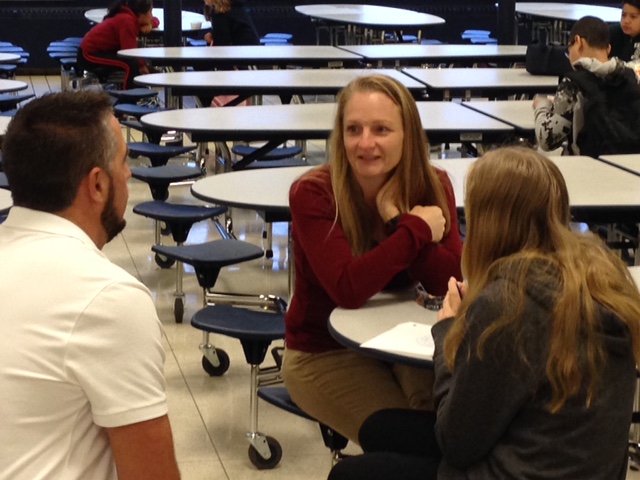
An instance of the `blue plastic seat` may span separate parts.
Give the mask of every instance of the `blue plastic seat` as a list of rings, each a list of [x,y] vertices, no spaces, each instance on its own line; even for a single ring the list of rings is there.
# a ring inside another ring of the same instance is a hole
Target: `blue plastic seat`
[[[202,176],[202,171],[200,168],[183,165],[165,165],[154,167],[131,167],[132,177],[148,184],[150,188],[153,199],[163,201],[167,199],[169,195],[168,189],[170,184],[196,178]]]
[[[0,94],[0,111],[4,112],[16,109],[19,103],[32,98],[36,95],[32,94]]]
[[[152,166],[156,167],[166,165],[169,159],[192,151],[196,149],[196,146],[182,146],[162,145],[146,142],[128,142],[129,156],[132,158],[142,156],[150,159]]]

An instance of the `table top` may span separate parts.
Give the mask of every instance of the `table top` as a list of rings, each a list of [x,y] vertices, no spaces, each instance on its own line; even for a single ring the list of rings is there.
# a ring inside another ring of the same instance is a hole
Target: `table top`
[[[318,46],[314,45],[302,46],[291,45],[273,46],[264,46],[229,46],[195,47],[151,47],[120,50],[117,55],[124,57],[133,58],[141,58],[157,65],[184,65],[203,64],[207,65],[228,64],[281,64],[324,65],[334,62],[351,62],[355,64],[362,60],[362,56],[331,46]]]
[[[295,10],[304,15],[332,22],[377,27],[387,27],[391,28],[414,27],[429,25],[445,24],[445,20],[437,16],[405,9],[370,5],[332,4],[296,5]]]
[[[411,91],[422,92],[426,90],[425,85],[395,69],[282,69],[280,70],[259,70],[199,71],[160,73],[137,76],[134,81],[139,84],[154,87],[171,87],[173,94],[197,91],[212,91],[216,94],[237,94],[248,93],[252,95],[263,94],[261,95],[286,93],[295,94],[336,94],[351,81],[360,76],[381,73],[392,77],[399,81]]]
[[[4,189],[0,189],[0,214],[5,213],[12,207],[13,203],[12,204],[12,199],[11,192],[8,190]]]
[[[463,102],[462,105],[470,109],[496,119],[513,126],[517,129],[533,135],[535,128],[535,122],[534,113],[531,100],[510,100],[508,101],[475,101]]]
[[[289,190],[293,182],[313,167],[302,166],[265,169],[242,170],[209,176],[196,181],[192,186],[191,191],[194,196],[205,201],[232,207],[236,207],[264,211],[279,214],[289,214]]]
[[[6,93],[18,91],[27,89],[28,85],[27,83],[20,81],[14,80],[0,79],[0,92]]]
[[[173,129],[191,134],[194,141],[218,141],[284,139],[298,139],[303,140],[328,138],[333,128],[337,104],[331,103],[324,104],[309,104],[250,106],[238,108],[206,108],[173,110],[154,113],[143,116],[140,121],[145,125],[167,129]],[[416,102],[426,132],[432,142],[461,141],[475,142],[486,140],[486,135],[492,138],[515,132],[513,127],[452,102]]]
[[[582,156],[550,156],[549,158],[558,166],[566,182],[569,195],[569,200],[572,214],[577,221],[586,221],[596,217],[600,222],[615,223],[617,218],[625,218],[636,222],[640,221],[640,176],[636,175],[593,158]],[[456,204],[459,209],[464,201],[464,186],[468,169],[475,158],[437,160],[432,163],[447,172],[452,182],[456,199]]]
[[[422,367],[430,367],[432,363],[431,353],[425,349],[425,353],[396,353],[392,351],[365,348],[360,345],[405,322],[409,322],[433,326],[437,320],[437,312],[425,309],[416,303],[414,291],[405,291],[395,293],[385,292],[379,293],[366,302],[364,306],[358,309],[346,309],[338,307],[331,313],[328,325],[331,335],[344,346],[355,349],[361,353],[370,355],[391,362],[409,364]],[[640,267],[629,267],[630,273],[637,285],[640,285]]]
[[[404,68],[404,73],[421,82],[431,89],[441,90],[450,89],[470,89],[520,91],[525,92],[556,92],[558,81],[558,76],[536,76],[529,74],[524,68],[479,68],[471,70],[463,68],[430,69],[412,68]]]
[[[432,365],[432,354],[427,351],[423,354],[412,354],[362,348],[361,344],[395,327],[400,323],[411,322],[420,324],[431,325],[435,324],[437,320],[437,312],[429,310],[419,305],[416,301],[416,293],[412,290],[400,292],[382,292],[374,296],[359,309],[346,309],[338,307],[331,313],[328,326],[331,334],[337,341],[346,346],[355,349],[364,354],[368,354],[388,361],[426,367]]]
[[[21,57],[17,54],[0,52],[0,63],[13,63],[19,61]]]
[[[182,11],[182,24],[181,28],[183,32],[192,31],[198,31],[211,28],[211,24],[206,19],[204,15],[188,11]],[[107,12],[107,8],[99,8],[87,10],[84,15],[86,19],[93,23],[99,23],[103,21],[103,19]],[[164,8],[152,8],[152,15],[160,20],[159,26],[153,29],[153,31],[164,32]],[[200,28],[195,28],[191,27],[193,22],[200,23]]]
[[[621,17],[621,8],[593,5],[568,3],[522,2],[517,2],[515,8],[516,13],[532,16],[536,16],[556,19],[568,21],[576,21],[583,17],[588,15],[600,18],[606,22],[615,23],[620,21]]]
[[[622,154],[620,155],[602,155],[599,159],[609,164],[617,167],[627,171],[636,175],[640,175],[640,154]]]
[[[343,50],[359,55],[370,61],[381,61],[385,60],[402,61],[418,61],[422,63],[449,63],[463,61],[470,61],[474,63],[480,61],[498,61],[507,62],[524,61],[526,56],[526,45],[453,45],[428,45],[406,44],[385,44],[381,45],[351,45],[337,47]]]

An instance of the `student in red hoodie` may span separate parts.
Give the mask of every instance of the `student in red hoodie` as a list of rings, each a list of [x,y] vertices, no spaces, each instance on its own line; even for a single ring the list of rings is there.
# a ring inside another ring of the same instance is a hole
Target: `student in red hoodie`
[[[84,37],[81,43],[78,58],[79,67],[90,72],[98,68],[107,68],[115,71],[123,70],[125,74],[124,89],[133,88],[133,79],[136,75],[149,73],[147,65],[141,60],[129,60],[118,57],[117,52],[122,49],[134,48],[138,47],[137,38],[140,33],[146,34],[159,25],[158,19],[152,16],[152,0],[119,0],[110,7],[107,14],[102,22],[94,26]]]

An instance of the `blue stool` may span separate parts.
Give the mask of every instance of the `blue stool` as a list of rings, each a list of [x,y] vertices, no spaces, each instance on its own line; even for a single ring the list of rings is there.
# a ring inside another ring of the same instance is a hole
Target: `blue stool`
[[[35,96],[34,94],[10,94],[0,94],[0,111],[8,111],[13,110],[18,108],[18,104]]]
[[[168,198],[168,186],[172,183],[193,179],[202,176],[202,171],[196,167],[191,167],[184,165],[164,165],[156,167],[137,167],[131,168],[132,177],[144,182],[149,185],[153,199],[163,201]]]
[[[277,148],[265,154],[256,160],[261,161],[281,160],[296,156],[302,153],[302,148],[295,146],[293,147],[283,147]],[[254,153],[259,148],[246,145],[234,145],[231,150],[235,154],[243,158]]]
[[[215,284],[222,268],[247,261],[262,257],[263,253],[262,249],[250,243],[233,239],[225,238],[200,244],[171,246],[159,245],[153,245],[152,250],[160,255],[177,262],[176,269],[176,287],[174,305],[174,313],[177,324],[181,322],[184,310],[184,293],[182,289],[182,272],[181,263],[193,265],[199,285],[203,288],[203,306],[207,306],[208,298],[214,298],[218,301],[228,301],[233,297],[240,303],[244,297],[238,295],[234,296],[214,293],[210,291]],[[218,361],[214,349],[210,359],[213,365],[217,365]],[[261,300],[271,300],[264,296]],[[203,351],[207,350],[203,347]]]
[[[132,211],[137,214],[153,219],[156,223],[156,244],[151,247],[155,254],[155,262],[162,268],[168,268],[177,262],[176,269],[176,290],[174,304],[174,315],[176,323],[182,323],[184,308],[184,295],[182,288],[183,271],[181,261],[174,255],[164,255],[161,248],[187,248],[192,246],[182,246],[186,240],[193,224],[206,219],[212,219],[216,222],[215,218],[227,211],[227,207],[211,207],[195,205],[186,205],[174,204],[158,201],[150,201],[136,205]],[[163,221],[169,228],[177,247],[169,247],[161,245],[159,240],[160,236],[158,222]],[[221,227],[217,222],[216,226],[220,232]]]
[[[124,117],[133,117],[139,121],[141,117],[147,114],[164,110],[158,107],[151,107],[134,104],[128,104],[124,103],[122,104],[116,104],[114,107],[114,111],[117,117],[121,118]]]
[[[251,368],[250,401],[250,431],[245,434],[250,444],[248,451],[249,460],[259,469],[270,469],[278,464],[282,456],[282,448],[275,439],[258,432],[258,406],[257,399],[259,386],[281,382],[279,366],[260,368],[272,341],[285,338],[284,308],[283,304],[281,311],[272,312],[251,310],[227,305],[213,305],[196,312],[191,321],[192,326],[204,332],[203,344],[199,346],[203,354],[202,366],[209,375],[216,376],[223,374],[229,366],[228,355],[219,349],[215,349],[209,342],[209,333],[215,333],[228,336],[240,340],[247,362]]]
[[[297,406],[291,399],[288,392],[284,386],[270,386],[258,388],[257,396],[268,403],[295,415],[313,421],[317,421]],[[348,439],[326,425],[318,422],[323,440],[324,444],[331,452],[333,465],[343,457],[342,450],[348,445]]]
[[[129,156],[132,158],[136,158],[140,156],[149,158],[153,167],[165,166],[169,159],[195,150],[197,146],[184,146],[162,145],[146,142],[131,142],[127,144]]]

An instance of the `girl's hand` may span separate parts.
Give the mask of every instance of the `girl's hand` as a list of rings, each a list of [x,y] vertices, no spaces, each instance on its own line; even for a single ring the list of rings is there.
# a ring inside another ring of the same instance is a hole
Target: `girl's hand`
[[[463,283],[457,281],[454,277],[450,277],[448,284],[448,291],[443,302],[443,305],[438,314],[438,321],[455,316],[459,310],[461,305],[463,296],[466,294],[467,286]]]
[[[204,39],[210,47],[211,46],[213,45],[213,36],[211,32],[208,32],[204,35]]]

